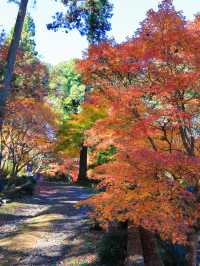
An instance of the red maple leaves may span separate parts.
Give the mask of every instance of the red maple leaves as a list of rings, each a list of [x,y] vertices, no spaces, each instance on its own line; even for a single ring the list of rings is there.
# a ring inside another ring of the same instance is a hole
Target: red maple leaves
[[[200,136],[199,131],[200,81],[200,60],[199,16],[192,22],[187,22],[180,12],[176,12],[171,1],[164,1],[159,6],[158,11],[150,10],[134,37],[126,42],[118,45],[107,42],[99,45],[90,47],[84,60],[78,62],[78,67],[86,83],[95,87],[88,101],[96,106],[104,105],[107,110],[107,117],[98,121],[87,133],[88,139],[87,143],[91,145],[96,152],[112,144],[118,149],[112,161],[99,166],[92,172],[92,177],[101,180],[100,186],[105,190],[87,202],[95,207],[97,216],[101,221],[114,220],[130,220],[136,225],[144,227],[160,234],[163,238],[172,240],[175,242],[186,243],[188,234],[197,228],[199,216],[199,185],[200,159],[199,154]]]

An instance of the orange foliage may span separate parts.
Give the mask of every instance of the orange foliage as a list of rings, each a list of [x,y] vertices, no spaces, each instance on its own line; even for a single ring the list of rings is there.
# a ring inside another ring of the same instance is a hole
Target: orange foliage
[[[43,167],[45,168],[45,161],[48,161],[49,153],[53,150],[55,143],[55,135],[57,128],[56,117],[48,104],[31,98],[19,98],[12,101],[8,102],[4,121],[2,131],[0,138],[0,143],[2,158],[0,166],[3,169],[8,161],[12,163],[12,175],[16,175],[25,168],[28,163],[32,163],[36,169]]]
[[[108,116],[96,122],[94,126],[87,132],[87,143],[97,152],[112,144],[117,148],[117,152],[114,156],[115,160],[96,167],[91,177],[101,180],[100,186],[104,191],[85,202],[95,207],[97,217],[101,221],[117,220],[122,221],[129,220],[138,225],[158,233],[165,239],[169,239],[174,242],[187,243],[188,235],[198,228],[198,222],[200,211],[199,199],[200,185],[199,181],[200,165],[200,136],[199,129],[200,115],[200,59],[199,16],[192,22],[188,23],[180,12],[176,12],[170,0],[165,0],[160,4],[157,12],[150,10],[134,37],[126,42],[119,45],[108,43],[90,47],[84,60],[78,62],[78,68],[86,82],[94,87],[94,91],[88,100],[89,103],[99,107],[102,103],[106,104]]]
[[[30,97],[34,98],[41,99],[46,95],[45,88],[45,84],[47,80],[48,75],[48,71],[46,66],[40,62],[37,58],[32,58],[34,57],[30,54],[24,53],[22,50],[18,49],[13,80],[12,84],[13,88],[13,94],[12,96],[16,95],[14,96],[20,97],[18,96]],[[8,46],[4,45],[0,50],[0,72],[3,72],[4,67],[6,62],[8,50]],[[4,78],[0,76],[0,79]]]
[[[54,176],[60,175],[69,176],[72,178],[72,182],[76,182],[78,178],[78,168],[79,166],[78,161],[79,160],[70,158],[67,156],[59,154],[57,160],[54,162],[49,164],[48,169],[49,170],[44,173],[47,174],[49,176],[56,177]]]

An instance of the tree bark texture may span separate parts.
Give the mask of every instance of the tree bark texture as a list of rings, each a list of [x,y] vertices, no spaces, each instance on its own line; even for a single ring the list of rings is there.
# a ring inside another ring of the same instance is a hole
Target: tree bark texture
[[[151,232],[147,230],[142,228],[141,230],[140,228],[140,233],[142,244],[144,256],[144,262],[145,266],[164,266],[161,257],[159,253],[159,249],[157,243],[157,241],[155,235]]]
[[[6,103],[10,94],[12,89],[11,84],[12,79],[13,75],[14,67],[16,59],[17,49],[18,49],[22,31],[25,17],[28,3],[28,0],[21,0],[17,17],[14,29],[14,31],[11,43],[8,51],[7,60],[5,71],[5,75],[3,85],[0,89],[0,131],[2,127]]]
[[[78,180],[81,181],[79,180],[83,180],[87,179],[87,150],[88,150],[87,146],[82,145],[80,152],[79,168]]]
[[[195,266],[197,265],[196,261],[197,263],[197,255],[198,239],[198,233],[196,233],[192,235],[189,238],[189,243],[187,251],[188,251],[187,256],[187,258],[188,266]]]
[[[125,264],[127,266],[144,266],[144,260],[142,243],[140,235],[140,229],[129,225],[128,227],[127,238],[127,256]]]

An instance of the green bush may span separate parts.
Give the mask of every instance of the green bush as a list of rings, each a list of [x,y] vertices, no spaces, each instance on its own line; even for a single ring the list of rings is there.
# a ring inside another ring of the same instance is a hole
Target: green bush
[[[105,234],[102,238],[97,244],[97,254],[101,263],[101,265],[110,266],[118,266],[123,265],[124,257],[125,253],[126,239],[125,233],[120,231],[114,231],[106,233]]]

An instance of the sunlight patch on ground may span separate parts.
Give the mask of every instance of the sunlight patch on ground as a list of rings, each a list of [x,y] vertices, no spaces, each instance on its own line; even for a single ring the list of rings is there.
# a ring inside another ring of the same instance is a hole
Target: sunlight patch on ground
[[[44,225],[48,226],[50,222],[55,222],[55,221],[64,219],[64,216],[60,214],[43,214],[45,215],[40,215],[26,220],[26,223],[23,225],[30,225],[34,227],[41,227],[39,226]]]
[[[19,202],[14,202],[3,205],[0,209],[0,214],[3,221],[1,228],[0,249],[0,265],[5,266],[18,265],[22,266],[27,265],[38,265],[61,266],[73,266],[91,262],[95,259],[95,250],[94,243],[97,238],[91,240],[90,232],[86,228],[87,220],[86,222],[85,211],[75,208],[79,198],[86,194],[84,190],[74,187],[73,193],[67,192],[68,187],[64,189],[61,187],[52,190],[57,191],[50,197],[41,193],[38,200],[35,200],[35,197],[30,197]],[[45,184],[43,191],[52,189],[52,185]]]
[[[13,251],[25,251],[30,250],[35,248],[37,243],[37,240],[41,239],[41,238],[49,228],[51,223],[65,218],[61,215],[55,214],[44,214],[46,215],[41,215],[33,218],[27,219],[24,223],[20,225],[17,231],[10,235],[2,238],[1,240],[0,238],[0,247],[5,248],[8,250]]]
[[[30,232],[25,230],[25,232],[22,231],[24,230],[20,230],[10,236],[5,237],[0,240],[0,247],[5,248],[9,251],[18,251],[23,252],[25,249],[25,251],[30,250],[34,248],[37,242],[38,237],[40,237],[40,232],[36,231],[37,232]]]
[[[16,212],[14,211],[18,208],[20,208],[24,206],[22,203],[16,202],[11,202],[13,203],[8,203],[4,205],[3,204],[0,208],[0,214],[2,214],[6,213],[6,214],[10,213],[10,214],[14,212]]]

